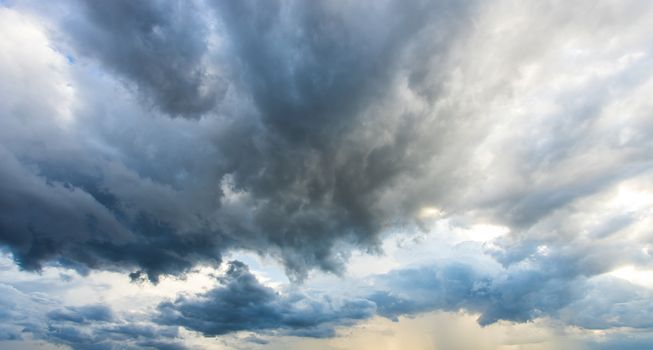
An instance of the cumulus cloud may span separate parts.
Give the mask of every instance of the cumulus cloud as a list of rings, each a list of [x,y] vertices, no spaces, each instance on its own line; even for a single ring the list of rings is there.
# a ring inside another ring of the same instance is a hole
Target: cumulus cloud
[[[230,88],[220,105],[207,110],[194,92],[202,83],[187,69],[204,66],[198,63],[209,51],[209,29],[194,31],[183,25],[185,18],[198,10],[163,2],[143,5],[87,3],[78,16],[62,15],[53,22],[61,23],[58,35],[69,39],[58,50],[72,50],[76,63],[70,64],[54,50],[45,35],[33,44],[47,52],[44,62],[30,62],[46,72],[37,81],[72,85],[78,99],[66,111],[75,121],[63,126],[41,116],[58,111],[58,105],[31,106],[27,96],[16,95],[16,106],[3,112],[16,136],[7,144],[9,156],[19,159],[17,167],[32,166],[26,172],[49,188],[66,187],[68,192],[88,199],[89,203],[76,205],[78,217],[59,221],[77,225],[75,229],[48,227],[46,210],[30,221],[32,226],[44,226],[30,231],[21,221],[4,223],[3,239],[26,269],[38,269],[42,262],[57,261],[83,268],[137,269],[155,281],[161,273],[181,274],[199,261],[220,261],[221,252],[230,247],[249,249],[277,257],[284,262],[290,275],[301,280],[312,267],[340,273],[349,254],[338,242],[374,250],[381,231],[403,217],[386,218],[385,211],[375,205],[387,188],[418,166],[410,151],[415,118],[410,111],[380,114],[377,126],[378,101],[394,98],[399,69],[413,59],[417,43],[402,38],[413,34],[417,41],[429,40],[428,54],[439,54],[449,46],[468,14],[470,5],[445,3],[402,5],[392,2],[370,11],[352,4],[317,4],[312,8],[299,3],[270,3],[271,11],[264,11],[248,3],[212,6],[199,12],[213,18],[214,35],[224,42],[222,56],[217,57]],[[206,116],[199,121],[163,120],[131,97],[131,87],[121,87],[123,78],[133,82],[148,100],[174,102],[168,95],[180,96],[183,103],[198,104],[195,112]],[[32,69],[14,72],[22,57],[16,54],[5,67],[20,80],[29,80]],[[191,46],[192,50],[164,51],[176,40]],[[62,74],[54,77],[45,67],[55,61]],[[96,64],[107,75],[94,75],[84,64]],[[29,132],[12,124],[21,119],[28,125]],[[14,242],[13,237],[24,231],[25,243]],[[48,148],[34,141],[35,135],[49,142]],[[111,233],[112,237],[90,234],[94,230]],[[62,230],[77,238],[63,240]],[[186,95],[173,89],[191,90]],[[98,19],[98,13],[112,14]]]
[[[244,263],[237,261],[230,261],[224,276],[220,277],[220,286],[200,295],[182,296],[173,301],[161,303],[158,307],[159,314],[156,320],[159,324],[180,326],[202,333],[207,336],[217,336],[239,331],[253,331],[257,332],[274,331],[278,334],[320,338],[335,336],[334,327],[352,324],[356,321],[367,319],[374,315],[375,305],[370,301],[363,299],[340,300],[328,297],[313,297],[298,292],[280,293],[260,283]]]

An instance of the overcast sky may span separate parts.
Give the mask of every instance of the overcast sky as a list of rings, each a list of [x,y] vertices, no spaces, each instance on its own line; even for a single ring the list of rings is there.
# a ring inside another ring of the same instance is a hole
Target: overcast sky
[[[442,349],[653,349],[653,14],[653,2],[645,1],[301,0],[0,1],[0,349],[357,349],[419,350]]]

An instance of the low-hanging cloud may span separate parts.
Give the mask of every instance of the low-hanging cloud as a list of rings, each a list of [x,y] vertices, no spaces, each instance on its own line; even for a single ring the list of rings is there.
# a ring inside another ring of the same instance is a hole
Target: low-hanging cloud
[[[258,332],[273,331],[278,334],[320,338],[335,336],[335,328],[372,317],[375,312],[375,304],[365,299],[340,300],[324,296],[316,298],[297,292],[293,292],[283,295],[258,281],[246,265],[238,261],[230,261],[224,276],[220,277],[220,286],[200,295],[182,296],[173,301],[161,303],[158,307],[159,314],[155,320],[158,324],[180,326],[202,333],[207,336],[217,336],[239,331],[251,331]]]
[[[78,306],[61,306],[59,301],[39,292],[27,293],[5,284],[0,284],[0,304],[3,310],[0,314],[0,334],[1,340],[20,341],[28,337],[53,344],[66,346],[76,349],[92,350],[109,349],[188,349],[179,341],[178,328],[158,325],[147,320],[117,314],[106,304],[97,304]]]
[[[552,266],[546,270],[536,264],[551,264],[551,261],[540,261],[529,267],[517,266],[496,270],[471,263],[451,261],[445,264],[402,269],[375,276],[351,296],[329,294],[311,295],[297,292],[281,293],[261,283],[241,261],[231,261],[224,276],[219,277],[220,285],[204,293],[180,296],[175,300],[158,304],[158,313],[152,321],[164,326],[180,326],[211,337],[240,332],[253,332],[264,336],[277,335],[289,335],[320,338],[336,336],[338,330],[380,316],[396,321],[401,317],[413,317],[434,311],[461,312],[479,315],[477,320],[480,325],[485,326],[501,321],[520,323],[542,319],[555,320],[563,325],[593,330],[607,330],[620,327],[647,330],[653,327],[650,317],[650,300],[653,296],[650,290],[611,276],[586,277],[566,275],[564,266]]]

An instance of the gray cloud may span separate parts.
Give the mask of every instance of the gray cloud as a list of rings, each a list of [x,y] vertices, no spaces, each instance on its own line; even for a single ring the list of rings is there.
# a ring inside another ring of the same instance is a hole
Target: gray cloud
[[[54,321],[64,321],[76,323],[103,322],[108,322],[113,320],[112,310],[103,305],[87,305],[89,306],[77,307],[69,307],[63,310],[56,310],[52,311],[47,314],[48,319]]]
[[[77,83],[88,88],[76,91],[83,102],[70,108],[76,124],[68,130],[51,133],[57,122],[40,117],[57,109],[56,105],[33,106],[19,96],[8,121],[26,119],[31,132],[9,124],[18,134],[6,146],[24,175],[44,184],[38,196],[54,190],[62,200],[50,203],[52,210],[64,210],[63,197],[78,196],[88,202],[74,205],[75,212],[48,214],[45,199],[36,197],[37,214],[26,223],[26,202],[17,201],[11,215],[19,220],[5,220],[2,239],[25,269],[38,269],[43,262],[55,261],[79,268],[133,269],[141,272],[155,282],[161,273],[182,274],[199,262],[219,263],[222,251],[234,247],[248,249],[277,257],[284,262],[291,277],[301,279],[314,267],[341,273],[349,252],[339,243],[377,250],[379,233],[401,215],[391,219],[374,203],[402,176],[415,169],[422,154],[411,155],[416,116],[383,113],[387,126],[375,126],[372,114],[379,100],[393,95],[398,69],[406,65],[417,43],[404,40],[405,35],[429,41],[428,55],[444,51],[460,30],[471,5],[446,2],[405,6],[392,2],[370,11],[354,5],[316,4],[315,8],[292,2],[278,5],[277,11],[264,11],[250,4],[216,4],[212,10],[185,7],[177,3],[164,2],[145,5],[114,3],[110,5],[85,4],[78,16],[63,15],[63,36],[70,39],[62,49],[79,53],[74,64],[60,63],[59,70],[79,75]],[[224,101],[214,107],[207,108],[194,91],[202,83],[192,67],[202,70],[210,34],[220,37],[225,49],[217,59],[230,86]],[[183,107],[164,104],[176,102],[169,94],[200,107],[189,112],[206,115],[201,121],[163,120],[138,105],[129,92],[112,84],[125,78],[138,86],[140,91],[163,110],[175,114]],[[96,62],[116,79],[92,76],[80,62]],[[32,141],[35,133],[57,146],[46,149]],[[199,30],[184,25],[190,16],[200,16]],[[26,80],[31,70],[20,71],[19,78]],[[56,225],[48,225],[54,216],[61,218]],[[388,136],[378,140],[376,134],[389,132]],[[113,104],[104,94],[122,101]],[[396,124],[401,129],[396,132],[388,128]],[[190,47],[171,45],[178,42]]]
[[[535,263],[529,267],[513,267],[500,271],[487,273],[482,267],[464,263],[452,263],[448,265],[399,270],[376,277],[376,285],[385,286],[366,297],[376,304],[379,315],[392,319],[405,315],[413,315],[436,310],[443,311],[462,311],[480,314],[478,321],[483,326],[502,320],[524,323],[539,318],[553,319],[565,324],[583,328],[604,330],[619,327],[650,330],[653,325],[649,316],[649,301],[653,296],[650,290],[610,276],[601,276],[590,278],[567,274],[564,262],[545,261]],[[538,263],[550,265],[545,268]]]
[[[239,219],[251,225],[236,224],[234,229],[257,241],[250,244],[278,247],[290,273],[300,278],[306,275],[306,268],[316,265],[326,270],[339,271],[347,254],[334,253],[334,243],[339,239],[355,245],[374,248],[379,232],[388,224],[375,204],[384,191],[395,184],[399,176],[413,171],[418,164],[410,155],[414,116],[384,115],[377,116],[404,130],[377,130],[369,113],[382,98],[391,98],[399,67],[404,63],[401,56],[412,50],[414,42],[405,40],[406,36],[416,36],[418,41],[431,39],[429,55],[444,50],[459,33],[459,25],[465,20],[470,4],[445,2],[402,4],[390,2],[371,11],[353,4],[315,3],[310,6],[292,2],[270,2],[263,7],[253,2],[216,3],[215,10],[223,24],[230,51],[236,58],[240,83],[252,98],[260,122],[253,142],[241,143],[238,149],[219,140],[220,148],[235,151],[229,173],[235,189],[246,192],[247,222],[241,213]],[[384,141],[376,137],[383,132],[390,132]],[[429,34],[440,35],[435,41]]]
[[[550,277],[537,270],[511,271],[504,275],[494,276],[482,273],[473,266],[464,264],[454,264],[446,266],[396,271],[379,278],[391,289],[376,292],[369,297],[377,304],[380,315],[391,318],[435,310],[454,311],[463,310],[474,313],[480,313],[479,323],[485,325],[504,320],[519,322],[526,322],[538,317],[551,316],[577,298],[581,280],[568,281]]]
[[[210,110],[219,102],[226,88],[225,83],[218,74],[207,64],[210,59],[207,55],[209,51],[209,24],[202,12],[191,3],[176,1],[159,1],[148,3],[136,3],[128,1],[117,1],[106,3],[99,3],[91,1],[80,1],[81,15],[70,16],[65,25],[73,41],[72,45],[79,54],[96,59],[109,70],[118,74],[135,87],[150,103],[164,112],[174,116],[199,116]]]
[[[181,274],[199,262],[219,263],[222,252],[235,246],[282,259],[291,277],[302,280],[312,267],[342,273],[349,253],[346,244],[377,251],[380,232],[400,226],[418,230],[420,208],[434,206],[451,213],[473,213],[477,220],[505,224],[518,234],[543,236],[538,226],[566,207],[628,179],[649,172],[646,106],[637,96],[646,96],[632,76],[651,65],[644,59],[598,77],[587,72],[587,83],[561,91],[555,90],[557,74],[566,76],[555,60],[560,39],[573,32],[579,46],[593,47],[590,32],[596,22],[571,23],[554,7],[531,27],[548,28],[561,21],[558,31],[539,29],[537,53],[527,54],[532,39],[517,36],[495,51],[505,62],[465,54],[471,45],[486,51],[481,33],[510,12],[530,11],[529,6],[484,7],[472,2],[388,3],[370,8],[355,4],[320,2],[310,6],[294,1],[268,3],[263,7],[247,2],[186,5],[177,2],[86,4],[79,11],[52,20],[62,28],[53,38],[67,38],[61,48],[79,55],[72,65],[54,50],[41,56],[55,60],[56,71],[25,53],[5,65],[6,87],[21,81],[37,81],[32,90],[4,94],[3,146],[8,160],[3,168],[5,214],[1,240],[12,248],[18,262],[27,269],[38,269],[43,262],[57,261],[84,268],[112,268],[140,271],[154,281],[164,273]],[[608,85],[625,95],[632,90],[628,125],[640,131],[621,145],[608,126],[613,107]],[[550,98],[535,104],[559,106],[532,112],[532,117],[509,113],[495,106],[517,106],[537,91]],[[121,89],[123,79],[136,86],[144,98],[169,114],[205,115],[201,120],[165,119],[132,98],[131,88]],[[515,68],[527,69],[537,63],[543,68],[533,77],[540,82],[520,89],[509,84],[522,76]],[[228,84],[224,99],[197,95],[205,86]],[[62,103],[75,124],[64,128],[44,115],[60,113]],[[607,60],[628,53],[644,39],[635,39],[605,54]],[[73,83],[77,103],[69,102],[63,85]],[[222,83],[207,82],[209,71],[219,71]],[[599,159],[603,153],[606,161],[583,166],[583,159]],[[603,8],[594,15],[599,21],[612,15]],[[634,21],[625,33],[635,32],[640,22]],[[478,17],[479,28],[471,30],[468,24]],[[475,98],[489,107],[464,102]],[[533,131],[525,119],[541,124]],[[583,11],[580,6],[568,9],[572,13]],[[483,70],[498,70],[499,74],[484,74]],[[571,125],[587,125],[576,131]]]
[[[45,341],[52,344],[63,345],[76,349],[186,349],[178,339],[179,335],[176,327],[167,327],[154,324],[145,320],[117,315],[106,305],[102,304],[61,307],[59,301],[38,293],[27,293],[7,285],[0,283],[0,305],[3,310],[0,314],[0,321],[3,325],[0,329],[1,340],[22,340],[28,335],[33,339]]]
[[[243,262],[233,261],[228,264],[228,269],[225,275],[219,279],[221,286],[199,295],[189,296],[181,296],[174,301],[161,303],[158,307],[159,314],[155,320],[160,324],[167,325],[182,326],[188,329],[200,332],[206,336],[216,336],[239,331],[275,331],[281,334],[320,338],[335,336],[334,327],[345,325],[369,318],[374,314],[375,308],[373,303],[364,299],[338,300],[326,297],[314,298],[302,293],[294,292],[283,295],[260,283]]]
[[[143,4],[86,2],[80,9],[63,1],[64,11],[46,15],[26,5],[4,11],[7,55],[0,58],[0,240],[24,269],[39,270],[44,264],[57,263],[79,269],[111,269],[131,272],[134,279],[184,273],[201,263],[219,264],[225,250],[246,249],[281,260],[292,278],[300,280],[313,268],[342,273],[352,247],[378,252],[382,232],[397,230],[410,232],[430,229],[424,212],[441,212],[445,219],[503,225],[511,232],[487,249],[505,270],[502,277],[490,276],[464,264],[386,275],[387,280],[407,290],[416,278],[428,281],[407,297],[391,286],[370,296],[380,314],[391,317],[431,310],[469,310],[480,313],[483,325],[499,320],[526,321],[544,315],[563,318],[566,310],[586,310],[600,299],[584,299],[593,287],[591,279],[623,265],[651,269],[650,205],[636,197],[650,192],[652,141],[651,102],[650,5],[632,1],[621,4],[564,3],[388,2],[377,4],[317,2],[307,5],[298,1],[187,3],[162,1]],[[324,319],[302,319],[295,302],[264,287],[245,272],[208,294],[161,305],[162,320],[214,335],[242,329],[280,329],[314,336],[327,335],[340,320],[357,319],[319,299],[313,306]],[[602,312],[613,324],[568,317],[567,322],[589,328],[649,326],[639,311],[649,296],[623,290],[606,301]],[[241,285],[265,308],[230,309],[219,301]],[[194,311],[202,306],[233,311],[233,329]],[[44,21],[41,32],[5,13],[22,12]],[[624,295],[640,301],[619,310],[607,310]],[[238,312],[261,313],[262,323],[247,324]],[[71,340],[85,335],[61,328]],[[296,313],[291,321],[278,315],[283,310]]]
[[[646,332],[653,329],[650,314],[650,301],[653,296],[650,290],[611,276],[586,277],[567,274],[564,263],[548,261],[535,262],[530,266],[514,266],[496,271],[471,263],[450,261],[445,264],[396,270],[374,277],[371,283],[359,286],[356,298],[325,294],[314,296],[303,293],[281,294],[260,283],[244,264],[237,261],[231,262],[225,275],[219,278],[221,285],[205,293],[189,296],[180,296],[174,301],[160,303],[154,321],[162,325],[177,326],[200,332],[206,336],[218,336],[235,332],[245,331],[268,335],[290,335],[306,337],[334,337],[337,329],[350,326],[378,315],[397,321],[400,316],[411,317],[433,311],[462,312],[479,314],[478,323],[484,326],[500,321],[521,323],[543,318],[584,329],[605,330],[616,328],[638,329]],[[540,263],[554,266],[543,267]]]

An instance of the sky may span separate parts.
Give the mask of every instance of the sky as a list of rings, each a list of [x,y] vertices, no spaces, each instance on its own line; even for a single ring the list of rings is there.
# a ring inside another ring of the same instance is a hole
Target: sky
[[[652,349],[653,341],[653,1],[355,0],[182,1],[0,0],[0,349],[163,350],[243,349],[379,350],[491,349]]]

